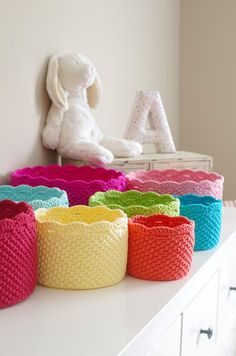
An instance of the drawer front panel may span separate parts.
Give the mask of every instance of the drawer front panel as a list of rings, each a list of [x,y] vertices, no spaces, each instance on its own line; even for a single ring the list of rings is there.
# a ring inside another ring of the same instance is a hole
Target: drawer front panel
[[[152,168],[150,169],[188,169],[203,170],[210,171],[211,169],[211,165],[209,161],[198,161],[194,162],[188,161],[172,161],[174,162],[168,161],[170,162],[153,162],[152,164]]]
[[[182,356],[207,356],[210,352],[216,342],[217,326],[218,291],[219,281],[219,273],[217,272],[211,279],[185,310],[183,313],[183,322],[182,345]]]
[[[234,252],[223,264],[220,273],[220,295],[219,318],[219,332],[221,336],[225,328],[232,318],[236,318],[236,260],[236,255]]]
[[[150,170],[150,164],[147,162],[142,162],[138,163],[118,163],[107,165],[107,168],[111,169],[115,169],[120,171],[124,171],[127,173],[132,171],[145,170]]]
[[[146,356],[180,356],[181,331],[181,316],[179,316],[179,318],[172,324],[161,338],[153,348]]]

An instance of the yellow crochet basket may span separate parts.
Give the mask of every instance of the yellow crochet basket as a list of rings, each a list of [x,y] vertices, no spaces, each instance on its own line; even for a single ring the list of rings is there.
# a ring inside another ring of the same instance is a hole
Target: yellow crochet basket
[[[38,271],[40,284],[53,288],[72,289],[89,289],[105,287],[117,283],[122,280],[125,274],[127,262],[128,238],[128,217],[119,209],[113,210],[103,207],[89,207],[80,205],[68,208],[66,207],[59,207],[48,209],[38,209],[36,213],[39,248],[39,266]]]

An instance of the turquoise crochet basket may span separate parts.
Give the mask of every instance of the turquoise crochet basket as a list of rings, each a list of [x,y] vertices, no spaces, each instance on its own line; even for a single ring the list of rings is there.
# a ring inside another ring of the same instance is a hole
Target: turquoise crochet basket
[[[222,218],[222,201],[210,196],[201,196],[189,194],[190,195],[176,196],[180,201],[180,215],[184,216],[191,220],[195,221],[195,242],[194,249],[195,251],[202,250],[206,250],[210,249],[214,247],[218,244],[220,237],[221,226]]]
[[[33,187],[26,185],[20,185],[15,187],[8,185],[2,185],[0,188],[0,200],[8,199],[17,202],[23,201],[31,205],[35,211],[37,208],[49,208],[53,207],[62,206],[68,207],[69,206],[67,194],[66,192],[57,188],[49,188],[42,186]]]

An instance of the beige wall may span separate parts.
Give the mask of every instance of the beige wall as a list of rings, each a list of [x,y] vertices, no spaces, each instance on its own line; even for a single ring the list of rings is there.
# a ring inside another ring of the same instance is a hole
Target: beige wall
[[[225,199],[236,199],[235,178],[236,174],[235,153],[236,146],[235,142],[236,122],[236,18],[236,0],[181,0],[181,60],[180,83],[181,81],[180,100],[180,145],[183,149],[207,153],[214,157],[214,170],[221,172],[225,177]]]
[[[136,89],[158,89],[160,90],[176,143],[178,141],[179,81],[179,0],[171,0],[39,0],[5,0],[0,2],[0,41],[1,45],[0,74],[1,81],[0,90],[0,140],[1,144],[0,167],[1,178],[10,171],[22,166],[52,162],[56,157],[41,147],[40,134],[45,118],[49,103],[45,88],[45,74],[48,57],[56,52],[78,51],[87,55],[97,66],[104,89],[104,96],[96,114],[98,122],[106,133],[122,136],[125,128]]]

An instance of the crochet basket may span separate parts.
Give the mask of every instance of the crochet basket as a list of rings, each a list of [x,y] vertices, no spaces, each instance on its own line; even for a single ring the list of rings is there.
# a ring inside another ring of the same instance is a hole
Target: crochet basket
[[[70,205],[87,204],[88,202],[88,198],[97,191],[106,191],[110,189],[120,190],[121,191],[125,190],[126,181],[125,174],[111,169],[99,168],[88,166],[79,167],[71,165],[60,166],[58,165],[51,165],[47,166],[39,166],[23,168],[12,173],[10,178],[11,184],[14,186],[22,184],[33,186],[43,185],[49,187],[56,187],[67,192]]]
[[[209,172],[201,170],[193,170],[189,169],[181,170],[169,169],[165,170],[158,170],[144,171],[132,172],[127,175],[127,189],[135,189],[141,191],[153,191],[162,194],[184,195],[186,194],[209,195],[214,197],[217,199],[222,199],[224,177],[213,172]]]
[[[2,185],[0,188],[0,200],[7,199],[17,202],[23,201],[26,202],[33,207],[34,210],[41,208],[47,208],[59,206],[68,206],[69,204],[66,192],[61,190],[57,188],[49,188],[42,186],[33,187],[26,185],[21,185],[14,187],[7,185]]]
[[[0,308],[2,308],[18,303],[22,301],[33,292],[37,282],[37,250],[36,227],[34,212],[31,206],[30,206],[24,202],[16,203],[9,200],[2,200],[0,203]]]
[[[175,216],[179,215],[179,200],[169,195],[160,195],[153,192],[142,193],[134,190],[124,192],[112,191],[104,192],[98,192],[89,198],[89,206],[94,206],[98,205],[105,206],[112,209],[120,209],[130,217],[138,215],[164,214],[168,215]]]
[[[129,219],[129,235],[128,262],[127,271],[129,275],[142,279],[161,281],[174,280],[185,277],[189,272],[191,267],[193,254],[194,238],[194,222],[191,221],[184,217],[173,217],[162,215],[154,215],[150,216],[139,216]]]
[[[84,206],[74,206],[76,207],[66,208],[61,207],[49,209],[37,209],[36,216],[38,229],[39,249],[39,283],[49,287],[67,289],[88,289],[104,287],[117,283],[124,277],[127,263],[128,235],[128,220],[126,215],[120,210],[111,210],[104,207],[97,207],[93,208]]]
[[[182,215],[190,219],[195,221],[195,245],[194,250],[205,250],[210,249],[214,247],[218,244],[220,237],[221,226],[222,216],[222,201],[214,198],[210,196],[203,196],[203,197],[195,195],[186,195],[182,196],[179,196],[180,202],[180,211]]]

